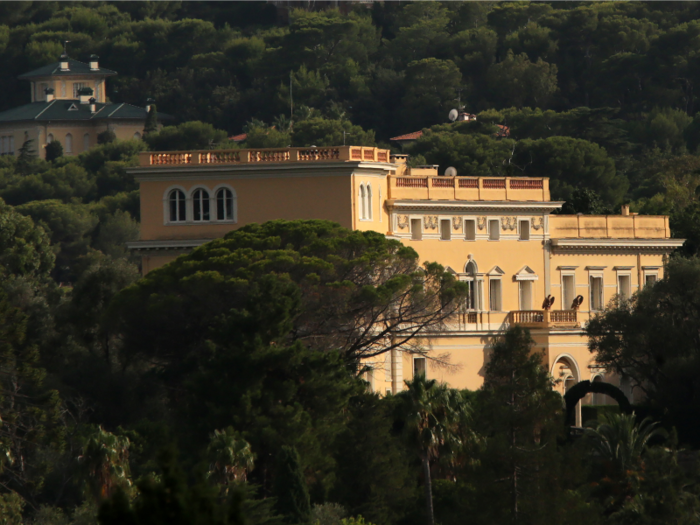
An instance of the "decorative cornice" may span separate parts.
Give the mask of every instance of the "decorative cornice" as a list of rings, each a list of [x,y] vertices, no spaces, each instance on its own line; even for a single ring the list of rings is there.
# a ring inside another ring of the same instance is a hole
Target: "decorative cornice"
[[[593,239],[589,238],[585,239],[571,238],[573,239],[551,239],[551,246],[555,252],[569,252],[599,250],[604,251],[613,251],[636,250],[664,252],[669,253],[675,249],[682,246],[686,239]]]
[[[468,212],[483,211],[520,213],[525,214],[530,212],[549,213],[558,209],[563,205],[564,201],[443,201],[421,200],[387,200],[386,205],[391,210],[406,212],[410,210],[421,211],[431,211],[436,212],[443,211]]]
[[[222,165],[200,164],[136,167],[127,169],[128,173],[133,175],[138,182],[160,180],[164,179],[177,180],[209,177],[219,179],[251,179],[333,176],[348,176],[353,173],[365,175],[375,175],[386,176],[396,166],[389,163],[346,161],[344,162],[307,162],[270,164],[254,163],[234,165],[230,164]]]

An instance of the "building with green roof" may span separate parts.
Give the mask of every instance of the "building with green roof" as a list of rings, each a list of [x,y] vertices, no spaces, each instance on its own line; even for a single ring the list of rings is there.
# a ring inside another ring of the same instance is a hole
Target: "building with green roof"
[[[58,62],[46,65],[17,77],[30,82],[31,103],[0,112],[0,154],[17,154],[24,141],[31,140],[31,147],[40,157],[45,158],[45,146],[55,140],[61,141],[66,156],[79,154],[97,144],[97,135],[105,131],[112,131],[118,139],[141,139],[149,106],[140,107],[124,103],[110,103],[106,96],[106,78],[118,74],[114,71],[100,67],[97,55],[92,55],[87,64],[62,55]],[[160,119],[171,119],[170,115],[160,114]]]

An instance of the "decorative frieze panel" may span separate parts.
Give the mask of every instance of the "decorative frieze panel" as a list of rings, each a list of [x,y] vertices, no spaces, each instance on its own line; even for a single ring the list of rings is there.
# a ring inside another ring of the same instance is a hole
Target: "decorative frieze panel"
[[[409,221],[409,217],[406,215],[400,215],[398,216],[397,217],[397,224],[398,228],[402,230],[408,228]]]
[[[509,231],[507,230],[513,231],[517,230],[517,217],[503,217],[501,220],[501,227],[502,231]]]
[[[486,217],[478,217],[477,220],[477,225],[479,230],[484,230],[486,227]]]
[[[531,220],[531,225],[533,229],[537,231],[543,228],[544,226],[544,217],[532,217]]]
[[[456,232],[457,231],[460,229],[462,222],[462,217],[453,217],[452,220],[453,228]]]
[[[436,216],[425,216],[424,219],[424,226],[426,230],[436,230],[438,225],[438,217]]]

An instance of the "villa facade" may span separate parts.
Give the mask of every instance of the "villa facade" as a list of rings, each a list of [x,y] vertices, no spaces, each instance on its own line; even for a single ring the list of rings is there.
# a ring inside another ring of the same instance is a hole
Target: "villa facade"
[[[114,104],[109,101],[106,94],[106,80],[118,73],[100,66],[97,55],[91,56],[87,64],[62,55],[59,61],[39,68],[17,77],[29,81],[30,103],[0,112],[0,155],[17,155],[24,142],[31,141],[31,148],[40,158],[45,158],[45,146],[55,140],[60,142],[65,156],[73,156],[84,152],[97,144],[98,135],[105,131],[112,131],[118,140],[141,139],[149,107],[139,107],[124,103]],[[170,115],[160,114],[158,119],[165,120],[173,119]]]
[[[470,293],[462,312],[438,335],[425,342],[436,355],[448,355],[451,367],[440,367],[420,356],[395,351],[375,361],[367,378],[374,390],[383,393],[402,390],[404,381],[420,371],[458,388],[477,389],[481,384],[492,338],[513,324],[529,327],[537,350],[544,352],[547,365],[561,393],[581,380],[614,382],[631,398],[635,396],[623,378],[612,377],[594,364],[583,329],[586,322],[616,296],[627,297],[664,276],[664,257],[684,242],[671,238],[668,217],[632,215],[625,206],[620,215],[553,215],[564,203],[550,200],[548,178],[439,176],[437,166],[407,167],[407,155],[391,155],[387,149],[345,146],[341,147],[141,153],[140,166],[130,170],[141,186],[141,239],[128,245],[141,256],[144,274],[205,243],[243,225],[275,219],[329,219],[351,229],[378,231],[416,249],[422,261],[437,261],[469,285]]]

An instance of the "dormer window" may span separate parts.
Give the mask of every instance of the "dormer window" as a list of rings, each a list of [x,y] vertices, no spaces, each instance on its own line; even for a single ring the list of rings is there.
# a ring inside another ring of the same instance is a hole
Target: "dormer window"
[[[68,111],[77,111],[79,110],[77,106],[73,103],[69,106]]]

